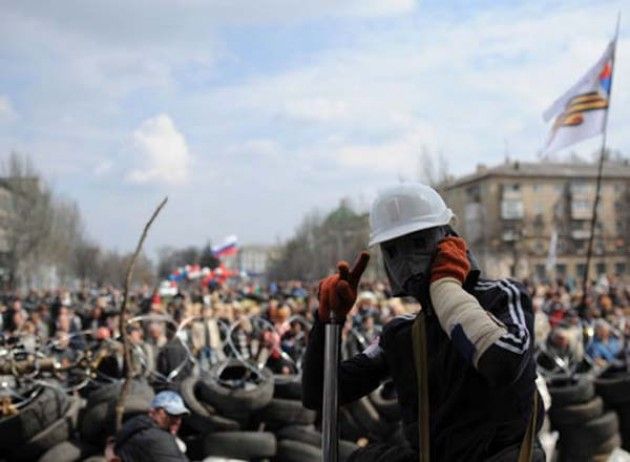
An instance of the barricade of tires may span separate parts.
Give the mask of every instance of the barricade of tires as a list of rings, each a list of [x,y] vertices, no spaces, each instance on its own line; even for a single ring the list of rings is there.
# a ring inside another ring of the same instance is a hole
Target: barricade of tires
[[[587,375],[578,375],[570,378],[556,378],[548,381],[548,388],[552,401],[549,417],[552,425],[560,434],[559,444],[560,454],[560,461],[585,461],[606,461],[613,450],[621,446],[621,437],[619,433],[619,421],[615,412],[606,409],[602,398],[595,395],[595,388],[592,377]]]
[[[619,419],[619,430],[622,440],[622,446],[624,450],[630,451],[630,373],[624,370],[613,370],[611,369],[600,375],[595,381],[595,388],[597,393],[602,399],[607,408],[614,410],[617,414]]]
[[[190,459],[202,459],[206,457],[223,457],[235,459],[269,459],[277,461],[322,461],[321,444],[321,433],[316,429],[317,413],[302,406],[300,376],[274,376],[267,368],[259,371],[236,360],[230,360],[227,364],[216,366],[200,377],[189,377],[182,382],[180,392],[191,414],[184,419],[184,440],[188,446]],[[340,444],[340,460],[346,460],[357,447],[354,443],[343,440]]]
[[[72,435],[76,427],[79,411],[83,403],[79,398],[69,397],[59,388],[52,386],[44,386],[34,391],[31,400],[15,415],[3,418],[0,422],[0,455],[9,462],[16,462],[37,460],[44,453],[55,446],[69,439]]]

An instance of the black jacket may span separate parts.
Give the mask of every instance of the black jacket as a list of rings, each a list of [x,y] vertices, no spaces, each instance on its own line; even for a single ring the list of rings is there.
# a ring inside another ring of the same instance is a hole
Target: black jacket
[[[187,462],[188,458],[182,453],[177,445],[175,438],[171,433],[158,427],[150,416],[144,414],[132,418],[126,422],[124,424],[116,439],[115,452],[123,462]]]
[[[480,280],[469,292],[476,297],[482,307],[499,319],[508,328],[508,334],[485,352],[480,358],[478,370],[472,365],[469,347],[466,343],[451,341],[441,328],[435,315],[427,317],[427,338],[429,382],[431,459],[442,461],[474,461],[483,460],[511,445],[521,443],[531,415],[536,373],[533,357],[533,314],[529,297],[522,285],[510,280],[493,281]],[[384,328],[380,338],[361,353],[341,363],[339,369],[339,404],[351,402],[371,392],[387,377],[392,377],[396,389],[404,423],[405,436],[413,448],[418,449],[418,393],[411,330],[415,315],[404,315],[393,319]],[[323,378],[324,327],[317,319],[310,334],[303,373],[303,401],[305,406],[312,409],[321,409]],[[540,399],[538,423],[541,427],[544,410]]]

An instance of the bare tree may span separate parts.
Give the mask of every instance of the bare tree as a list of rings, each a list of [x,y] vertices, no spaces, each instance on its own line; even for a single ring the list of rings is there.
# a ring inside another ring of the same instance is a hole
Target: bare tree
[[[53,218],[54,214],[50,192],[49,192],[27,157],[12,153],[4,167],[4,177],[0,179],[0,185],[3,205],[3,209],[0,217],[0,226],[4,238],[2,244],[4,266],[6,270],[6,281],[11,288],[15,287],[23,276],[27,265],[42,256],[53,226]]]
[[[427,146],[423,146],[418,161],[418,179],[422,182],[434,188],[439,191],[446,183],[449,179],[449,168],[448,161],[442,151],[439,151],[434,155],[430,152]]]

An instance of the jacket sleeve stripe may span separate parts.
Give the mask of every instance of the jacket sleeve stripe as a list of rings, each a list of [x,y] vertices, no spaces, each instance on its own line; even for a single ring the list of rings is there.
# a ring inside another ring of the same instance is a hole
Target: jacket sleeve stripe
[[[508,309],[511,322],[506,325],[509,332],[505,334],[495,343],[499,346],[507,350],[519,354],[523,354],[529,348],[530,342],[530,336],[525,324],[524,315],[520,298],[520,294],[518,290],[513,284],[506,280],[500,280],[496,282],[478,282],[476,289],[483,291],[493,289],[501,289],[508,297]]]

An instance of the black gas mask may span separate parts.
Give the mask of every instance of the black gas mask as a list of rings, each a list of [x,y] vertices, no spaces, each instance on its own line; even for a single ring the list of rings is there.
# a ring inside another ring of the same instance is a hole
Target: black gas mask
[[[457,236],[450,226],[446,225],[418,231],[381,243],[380,247],[384,262],[385,270],[389,280],[393,296],[413,296],[419,299],[428,295],[431,266],[437,251],[438,243],[447,236]],[[468,257],[471,264],[471,269],[465,285],[476,283],[480,273],[478,263],[468,250]]]

